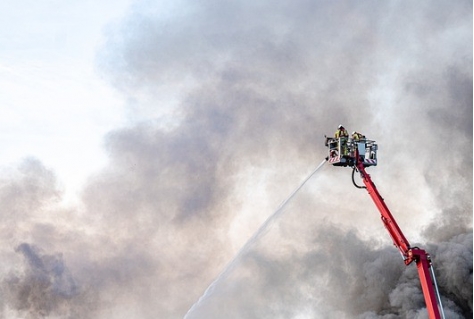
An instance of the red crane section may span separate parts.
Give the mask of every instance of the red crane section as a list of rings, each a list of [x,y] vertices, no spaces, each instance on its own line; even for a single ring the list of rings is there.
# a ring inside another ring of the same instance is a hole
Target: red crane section
[[[433,285],[433,281],[436,282],[431,276],[430,271],[432,271],[430,257],[425,250],[411,246],[398,225],[377,189],[370,176],[365,170],[366,167],[377,166],[378,162],[377,155],[378,145],[372,140],[368,140],[361,134],[354,132],[351,138],[347,136],[340,136],[333,138],[325,136],[325,146],[328,147],[328,157],[325,159],[334,166],[343,167],[353,167],[353,183],[358,188],[366,188],[381,215],[382,222],[392,238],[393,243],[400,252],[406,265],[410,265],[413,261],[417,266],[419,276],[426,305],[430,319],[440,319],[440,312],[444,315],[440,301],[440,308],[438,308],[437,298]],[[354,180],[354,173],[357,169],[366,187],[358,186]]]
[[[369,174],[365,172],[364,162],[359,160],[359,155],[355,156],[356,161],[355,166],[360,173],[366,188],[373,201],[381,214],[381,218],[392,239],[394,244],[402,254],[405,264],[408,265],[414,261],[416,263],[421,284],[423,293],[429,316],[432,319],[440,319],[440,313],[438,308],[436,295],[434,289],[429,269],[431,265],[431,260],[429,255],[423,250],[416,247],[411,248],[409,243],[402,232],[385,203],[382,197],[378,191],[375,185],[372,181]]]
[[[392,215],[385,203],[382,197],[378,191],[369,174],[365,172],[365,168],[362,162],[357,162],[357,168],[360,173],[366,188],[368,192],[375,204],[381,214],[381,218],[383,223],[388,231],[392,239],[394,244],[400,251],[402,255],[406,265],[407,265],[413,261],[408,255],[408,252],[410,248],[410,245]]]

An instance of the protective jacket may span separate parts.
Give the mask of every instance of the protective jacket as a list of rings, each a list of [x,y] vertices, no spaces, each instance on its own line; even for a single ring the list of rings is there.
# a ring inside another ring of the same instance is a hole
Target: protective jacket
[[[347,130],[342,128],[343,129],[338,129],[335,134],[335,138],[346,137],[348,137],[349,136]]]
[[[359,140],[365,138],[365,136],[360,133],[356,132],[352,135],[352,138],[355,140]]]

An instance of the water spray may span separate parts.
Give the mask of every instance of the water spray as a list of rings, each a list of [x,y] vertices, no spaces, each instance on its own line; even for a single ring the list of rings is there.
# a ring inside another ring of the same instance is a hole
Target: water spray
[[[185,315],[183,319],[188,319],[194,310],[212,294],[216,286],[219,282],[227,277],[236,266],[240,260],[240,257],[249,250],[252,245],[263,235],[268,228],[282,213],[284,208],[287,204],[306,183],[326,162],[326,159],[323,160],[301,183],[279,206],[274,213],[267,218],[267,219],[259,228],[239,251],[236,255],[227,265],[224,269],[208,287],[198,301],[192,305],[192,306]]]

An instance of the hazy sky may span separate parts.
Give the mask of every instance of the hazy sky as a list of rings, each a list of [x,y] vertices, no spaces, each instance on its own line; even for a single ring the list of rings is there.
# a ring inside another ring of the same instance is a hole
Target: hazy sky
[[[426,319],[427,315],[415,266],[405,267],[366,191],[352,186],[350,169],[323,165],[282,210],[275,210],[325,157],[324,134],[332,134],[340,123],[379,142],[379,165],[368,170],[410,243],[426,249],[432,257],[448,319],[472,318],[472,156],[473,152],[472,1],[297,0],[293,1],[143,0],[137,1],[49,1],[0,3],[0,260],[0,318],[145,318],[188,319],[229,318],[295,318]],[[276,216],[257,237],[251,237],[270,216]],[[216,277],[217,282],[204,294]]]
[[[1,138],[0,165],[10,165],[27,156],[35,156],[47,166],[52,168],[71,195],[78,190],[88,174],[102,166],[106,161],[103,149],[103,136],[110,130],[125,123],[126,119],[123,100],[100,75],[97,71],[95,59],[98,49],[103,42],[106,26],[123,16],[131,1],[32,1],[3,1],[0,5],[0,116]]]

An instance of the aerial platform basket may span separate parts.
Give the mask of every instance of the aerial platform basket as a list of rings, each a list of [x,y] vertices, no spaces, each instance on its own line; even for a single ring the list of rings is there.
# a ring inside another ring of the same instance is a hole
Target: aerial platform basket
[[[328,155],[327,159],[329,163],[335,166],[354,166],[356,162],[356,154],[359,153],[359,160],[363,163],[364,167],[375,166],[377,165],[377,151],[378,147],[375,141],[366,139],[365,138],[357,140],[350,138],[343,137],[339,138],[334,138],[326,137],[325,146],[328,147]]]

